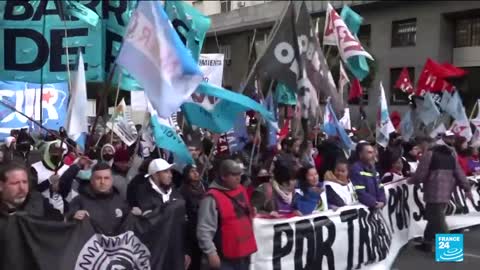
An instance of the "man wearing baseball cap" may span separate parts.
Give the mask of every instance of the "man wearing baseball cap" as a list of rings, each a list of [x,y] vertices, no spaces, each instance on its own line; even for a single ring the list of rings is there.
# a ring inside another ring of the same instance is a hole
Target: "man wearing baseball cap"
[[[185,212],[185,202],[180,192],[175,189],[173,185],[171,169],[174,165],[161,158],[159,158],[151,161],[148,167],[148,173],[144,176],[148,182],[147,184],[139,186],[137,192],[136,198],[138,199],[138,205],[144,215],[145,215],[154,210],[167,204],[176,202],[182,204],[184,209],[181,211]],[[185,247],[185,265],[187,269],[191,261],[190,255],[188,255],[189,251],[188,243],[185,238],[185,231],[178,230],[184,232],[179,235],[174,236],[178,239],[183,239],[185,242],[184,249]],[[186,224],[182,222],[182,224],[176,224],[186,229]]]
[[[242,165],[232,160],[225,160],[220,164],[219,171],[219,178],[212,182],[205,198],[201,201],[198,218],[197,235],[199,245],[203,252],[208,258],[209,266],[213,269],[226,269],[249,270],[250,255],[256,252],[257,248],[252,225],[253,211],[247,196],[246,189],[240,184],[243,171]]]
[[[181,194],[173,187],[171,167],[175,164],[170,164],[164,159],[159,158],[151,161],[148,167],[148,173],[144,176],[148,182],[147,184],[142,186],[137,192],[138,204],[142,211],[154,210],[154,209],[163,205],[171,201],[179,200],[183,200]]]

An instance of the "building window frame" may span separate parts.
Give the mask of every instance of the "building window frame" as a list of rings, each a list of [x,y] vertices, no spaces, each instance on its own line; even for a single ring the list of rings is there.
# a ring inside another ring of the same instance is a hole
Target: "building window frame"
[[[399,89],[395,88],[395,84],[404,67],[394,67],[389,69],[390,82],[389,87],[390,85],[390,103],[393,105],[408,105],[409,101],[408,94],[403,92]],[[413,83],[415,80],[415,67],[409,66],[405,68],[407,68],[411,82]]]
[[[394,21],[392,23],[391,48],[399,47],[409,47],[416,46],[417,18],[411,18],[409,19]]]
[[[480,46],[480,16],[471,17],[463,18],[455,20],[455,39],[454,48],[469,47]],[[458,32],[460,31],[465,33]]]
[[[360,42],[364,48],[370,48],[371,42],[371,24],[364,24],[366,25],[361,25],[357,35],[357,37]]]
[[[231,63],[231,45],[219,45],[219,53],[225,54],[224,55],[224,62],[226,65],[230,65]]]
[[[220,2],[220,9],[221,13],[227,13],[231,11],[232,9],[232,1],[228,0],[223,0],[221,1]]]
[[[365,87],[362,86],[362,96],[361,100],[359,99],[352,102],[353,101],[348,101],[348,104],[351,105],[368,105],[369,101],[369,88]],[[346,92],[346,97],[343,97],[347,100],[348,98],[348,92],[350,89],[349,90],[344,92]],[[350,87],[351,89],[351,84]]]

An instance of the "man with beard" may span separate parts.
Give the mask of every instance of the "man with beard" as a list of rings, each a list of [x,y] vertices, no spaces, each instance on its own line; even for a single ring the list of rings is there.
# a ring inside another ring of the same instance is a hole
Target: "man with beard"
[[[145,175],[148,184],[139,186],[137,192],[138,207],[140,208],[144,215],[146,215],[158,208],[164,207],[176,201],[183,204],[185,208],[185,202],[181,194],[173,187],[172,174],[171,169],[175,164],[170,164],[164,159],[159,158],[151,161],[148,167],[148,174]],[[175,237],[184,243],[184,251],[188,250],[185,232],[187,231],[186,222],[177,225],[182,226],[185,230],[178,230],[183,233]],[[187,269],[189,267],[191,260],[190,256],[185,251],[185,264]]]
[[[0,192],[1,196],[0,209],[0,215],[13,215],[19,213],[25,213],[30,216],[41,217],[57,220],[63,220],[63,216],[51,206],[47,199],[43,198],[42,195],[37,192],[30,190],[28,175],[27,170],[24,166],[16,163],[7,163],[0,170]]]

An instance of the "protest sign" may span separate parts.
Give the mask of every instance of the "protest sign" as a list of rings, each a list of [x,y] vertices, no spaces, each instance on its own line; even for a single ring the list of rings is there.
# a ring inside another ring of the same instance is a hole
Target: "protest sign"
[[[66,114],[67,116],[68,97],[69,95],[67,82],[43,85],[43,94],[39,84],[35,84],[22,82],[6,81],[0,81],[0,97],[2,101],[35,120],[39,121],[42,120],[42,125],[47,128],[57,130],[64,125]],[[19,113],[0,104],[0,140],[10,135],[10,129],[19,129],[32,127],[33,123]],[[40,112],[41,104],[42,106],[42,117]]]
[[[423,190],[421,185],[408,185],[405,180],[385,185],[385,190],[387,197],[387,202],[382,211],[369,209],[361,205],[343,207],[335,211],[329,211],[307,216],[288,219],[254,219],[254,230],[257,243],[262,243],[252,258],[251,270],[315,269],[390,269],[401,248],[411,239],[422,235],[426,224],[424,219],[425,211],[425,204],[423,200]],[[457,189],[453,194],[447,209],[447,222],[450,229],[457,229],[480,224],[480,188],[476,179],[472,189],[474,202],[466,199],[463,190]]]
[[[204,81],[213,85],[221,87],[223,78],[224,60],[224,54],[201,54],[198,63],[202,72],[204,75]]]

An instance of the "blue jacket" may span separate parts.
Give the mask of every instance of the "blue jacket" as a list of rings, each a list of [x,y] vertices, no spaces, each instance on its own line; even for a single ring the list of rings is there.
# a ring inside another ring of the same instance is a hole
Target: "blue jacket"
[[[380,182],[379,175],[376,170],[372,167],[364,164],[359,161],[354,163],[350,170],[351,181],[355,188],[357,193],[358,199],[361,203],[369,207],[375,207],[376,202],[381,202],[385,203],[386,201],[385,190],[384,192],[383,184]]]
[[[319,211],[326,210],[324,205],[322,206],[321,194],[312,190],[312,188],[300,189],[300,188],[295,191],[294,200],[295,208],[299,211],[304,215],[310,214],[316,210],[321,210]],[[323,185],[320,181],[317,187],[322,187]]]

